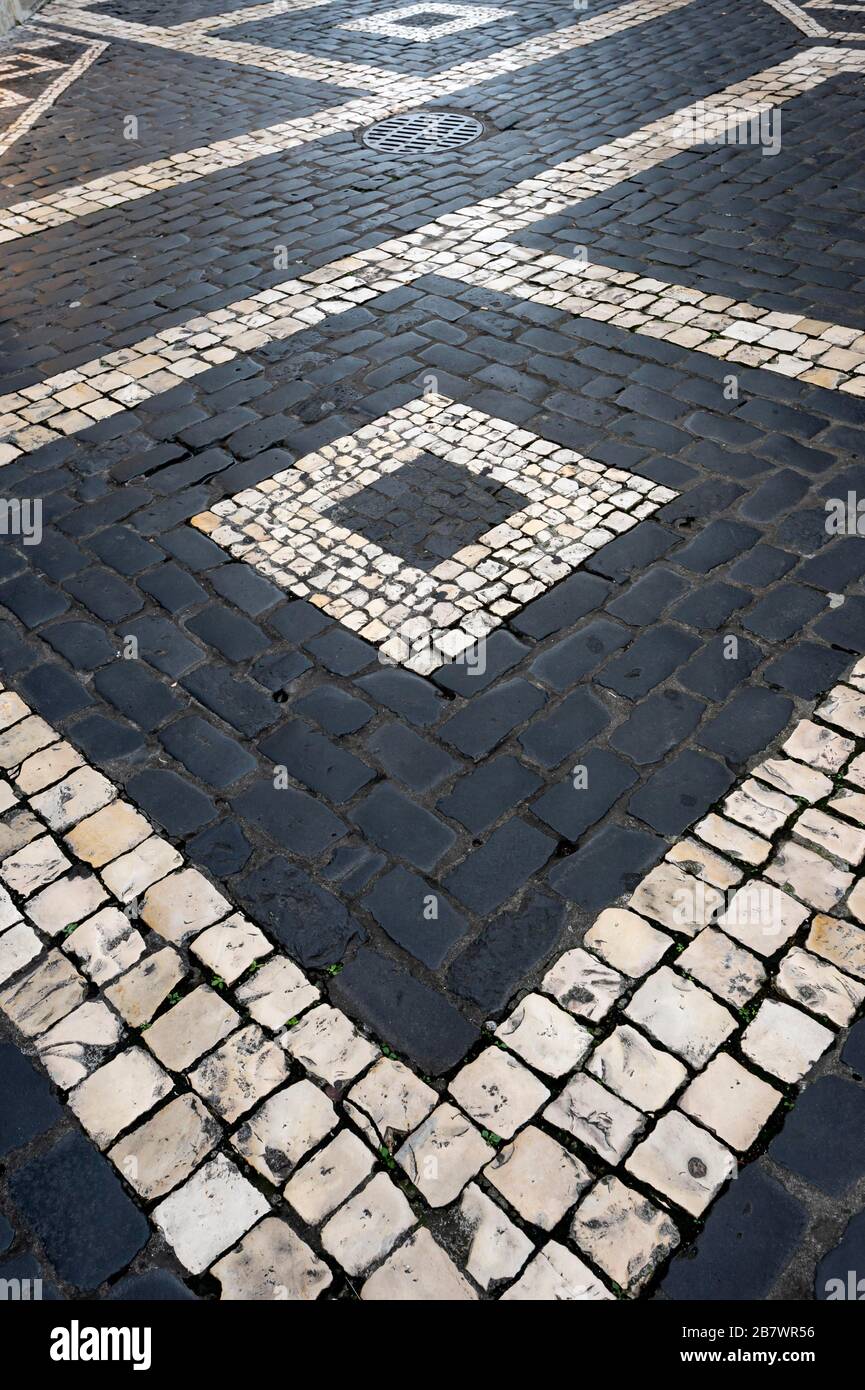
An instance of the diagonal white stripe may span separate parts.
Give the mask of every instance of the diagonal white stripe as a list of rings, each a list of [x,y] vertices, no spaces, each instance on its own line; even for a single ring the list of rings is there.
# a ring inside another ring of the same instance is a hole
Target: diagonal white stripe
[[[250,132],[242,136],[186,151],[51,193],[42,198],[23,200],[0,212],[0,242],[10,241],[143,196],[197,180],[209,174],[236,167],[252,159],[299,146],[426,103],[427,99],[453,94],[460,89],[592,43],[681,8],[692,0],[652,0],[647,4],[628,4],[611,14],[504,51],[489,58],[455,67],[433,79],[414,79],[400,88],[398,102],[391,96],[358,98],[319,113]]]
[[[75,62],[66,67],[11,125],[4,130],[0,136],[0,155],[10,148],[38,119],[77,78],[81,76],[108,47],[107,42],[97,42],[89,45]],[[44,32],[33,26],[33,32]],[[0,229],[0,242],[4,239]]]
[[[491,257],[509,251],[508,239],[514,232],[661,163],[682,150],[703,142],[737,115],[746,121],[818,86],[841,71],[865,71],[865,51],[815,47],[616,140],[518,184],[506,192],[426,224],[416,232],[346,258],[148,338],[0,400],[0,462],[6,462],[61,435],[76,434],[99,419],[147,399],[219,363],[347,311],[385,291],[429,274],[471,278]],[[813,335],[842,350],[859,336],[858,332],[822,325]],[[838,366],[846,390],[858,375],[858,359]],[[800,375],[783,363],[773,369]],[[801,373],[812,368],[811,358],[802,362]]]
[[[362,90],[390,93],[393,98],[430,99],[457,90],[471,82],[488,79],[622,32],[689,4],[692,0],[634,0],[627,4],[563,29],[555,30],[503,48],[475,62],[463,64],[429,78],[409,77],[397,71],[326,60],[304,52],[210,38],[204,32],[185,33],[186,27],[160,28],[101,16],[97,17],[58,2],[40,14],[43,21],[210,58]]]

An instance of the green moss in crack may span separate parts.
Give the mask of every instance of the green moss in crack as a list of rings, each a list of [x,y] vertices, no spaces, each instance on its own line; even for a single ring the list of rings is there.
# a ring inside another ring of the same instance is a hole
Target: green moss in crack
[[[486,1129],[481,1129],[481,1136],[491,1147],[496,1148],[501,1145],[503,1141],[502,1138],[493,1132]]]

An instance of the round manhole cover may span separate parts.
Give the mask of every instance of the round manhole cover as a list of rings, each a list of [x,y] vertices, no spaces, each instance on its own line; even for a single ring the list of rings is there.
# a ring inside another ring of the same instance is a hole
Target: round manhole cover
[[[368,147],[378,152],[389,154],[423,154],[444,151],[464,145],[479,138],[484,132],[483,124],[473,117],[458,113],[439,111],[423,111],[392,116],[370,127],[362,133],[362,141]]]

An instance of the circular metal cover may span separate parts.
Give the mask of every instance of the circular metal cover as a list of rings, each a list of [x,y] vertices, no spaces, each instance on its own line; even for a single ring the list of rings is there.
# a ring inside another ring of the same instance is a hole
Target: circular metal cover
[[[418,111],[392,116],[370,127],[362,133],[362,143],[377,152],[389,154],[421,154],[445,151],[466,144],[479,138],[484,132],[483,124],[472,116],[444,111]]]

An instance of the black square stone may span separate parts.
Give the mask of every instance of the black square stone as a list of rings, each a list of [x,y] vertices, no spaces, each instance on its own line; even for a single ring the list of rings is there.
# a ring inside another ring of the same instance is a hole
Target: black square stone
[[[474,771],[458,780],[453,790],[438,803],[438,810],[457,820],[474,834],[485,830],[509,810],[515,807],[542,784],[539,777],[510,755],[505,755],[481,765]]]
[[[15,1046],[5,1043],[0,1046],[0,1086],[4,1099],[0,1112],[0,1154],[5,1155],[22,1146],[49,1129],[63,1117],[63,1109],[53,1097],[50,1085],[45,1078]]]
[[[303,968],[316,968],[341,961],[352,940],[365,940],[366,934],[337,897],[314,882],[302,869],[279,856],[274,856],[236,882],[235,889],[238,900],[247,910],[254,921],[278,940]]]
[[[426,453],[385,475],[322,513],[329,522],[357,533],[420,570],[429,571],[461,549],[476,542],[484,532],[504,522],[527,505],[527,497],[512,491],[498,480],[469,471]]]
[[[495,830],[482,846],[475,850],[443,880],[448,890],[472,911],[482,915],[497,910],[535,873],[539,871],[555,851],[556,841],[520,819],[514,819]]]
[[[662,834],[677,835],[698,820],[729,788],[734,779],[732,773],[719,762],[687,748],[673,760],[662,767],[631,797],[628,808],[632,814]],[[764,748],[766,739],[759,746]]]
[[[704,1229],[698,1236],[694,1247],[674,1259],[661,1287],[666,1298],[684,1301],[749,1301],[765,1299],[796,1248],[808,1222],[808,1214],[799,1201],[756,1165],[746,1168],[709,1213]]]
[[[437,1075],[456,1065],[478,1038],[478,1031],[439,991],[430,988],[374,949],[363,947],[333,980],[330,991],[334,1003],[351,1016],[358,1019],[429,1074]]]
[[[49,1259],[60,1277],[83,1291],[95,1289],[107,1278],[126,1266],[150,1239],[149,1222],[128,1197],[110,1163],[78,1132],[65,1134],[51,1149],[27,1162],[13,1174],[8,1187],[15,1206],[42,1242]]]
[[[561,938],[567,919],[567,910],[562,902],[546,893],[529,892],[523,899],[519,908],[504,913],[488,922],[479,934],[455,960],[448,973],[448,984],[455,993],[473,1002],[485,1010],[502,1010],[528,973],[548,957]]]
[[[371,892],[363,898],[361,905],[371,912],[380,925],[396,943],[432,969],[438,968],[454,944],[468,930],[468,923],[450,904],[440,892],[435,893],[423,879],[398,866],[379,880]]]
[[[865,1090],[855,1083],[835,1076],[822,1076],[801,1094],[785,1121],[783,1129],[770,1145],[769,1156],[824,1192],[839,1197],[861,1179],[863,1150],[865,1146]]]
[[[531,805],[534,814],[571,842],[576,843],[584,833],[606,813],[621,793],[633,785],[637,776],[629,765],[607,750],[593,748],[580,760],[585,772],[584,784],[578,779],[568,777],[547,791]]]
[[[574,854],[556,864],[549,874],[550,886],[564,897],[578,904],[590,913],[597,913],[624,894],[633,892],[645,873],[656,864],[666,849],[664,841],[649,833],[607,824]]]
[[[431,12],[424,12],[407,16],[399,22],[410,28],[434,28],[450,22],[450,16],[441,13]]]

